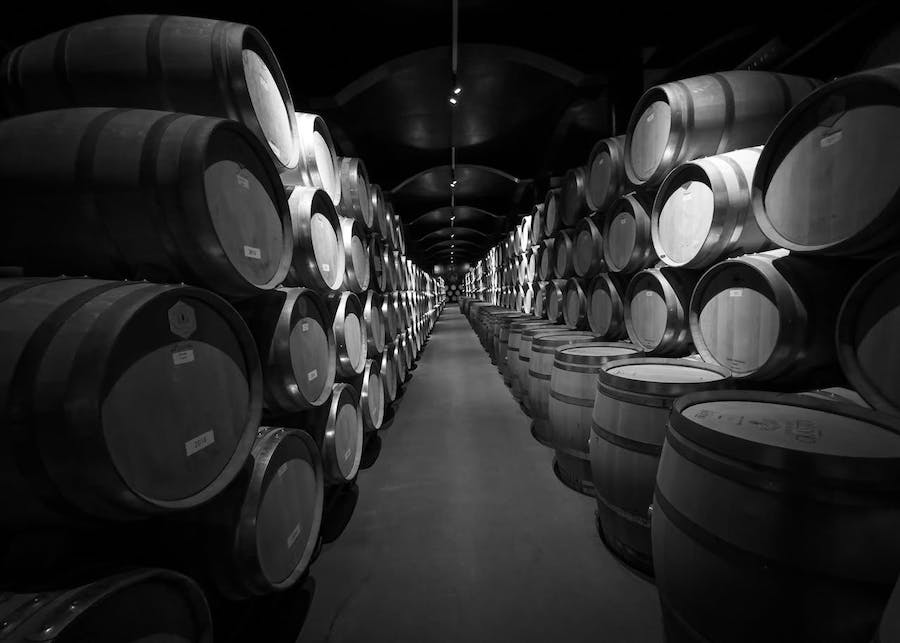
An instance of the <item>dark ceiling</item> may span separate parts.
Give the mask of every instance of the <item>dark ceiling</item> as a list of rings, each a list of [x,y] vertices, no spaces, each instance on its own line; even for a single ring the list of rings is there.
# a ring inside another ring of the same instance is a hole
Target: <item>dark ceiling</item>
[[[584,162],[595,140],[623,132],[631,108],[645,87],[660,81],[737,67],[783,70],[827,79],[853,70],[872,57],[873,41],[897,23],[893,2],[801,10],[786,16],[785,5],[768,0],[736,2],[611,3],[565,0],[530,5],[519,0],[459,0],[458,106],[451,106],[451,0],[388,0],[361,2],[244,3],[230,6],[211,2],[85,2],[56,7],[42,16],[10,15],[0,27],[0,47],[7,48],[71,24],[98,17],[126,13],[169,13],[219,18],[254,24],[268,38],[290,83],[296,107],[324,115],[341,154],[365,159],[371,181],[380,184],[406,227],[409,255],[425,268],[448,262],[452,245],[457,264],[479,258],[542,197],[551,179]],[[455,219],[451,230],[450,185],[451,146],[456,148]]]

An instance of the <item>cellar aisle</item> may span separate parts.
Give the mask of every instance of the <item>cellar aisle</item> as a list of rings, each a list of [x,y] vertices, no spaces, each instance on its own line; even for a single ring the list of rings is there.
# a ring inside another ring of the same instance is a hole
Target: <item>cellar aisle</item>
[[[594,501],[562,486],[551,471],[551,452],[532,440],[527,422],[459,309],[452,304],[444,312],[415,371],[392,427],[384,432],[381,456],[374,467],[361,473],[359,502],[350,524],[340,539],[327,548],[311,570],[317,587],[310,613],[299,640],[307,643],[408,642],[581,642],[652,643],[663,640],[655,587],[627,571],[606,552],[593,527]]]

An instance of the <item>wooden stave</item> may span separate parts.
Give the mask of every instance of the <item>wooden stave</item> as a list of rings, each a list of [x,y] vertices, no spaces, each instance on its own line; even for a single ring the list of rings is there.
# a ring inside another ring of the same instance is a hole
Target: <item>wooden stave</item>
[[[315,290],[300,287],[296,288],[280,288],[236,305],[254,337],[263,368],[264,408],[274,414],[292,413],[310,409],[324,404],[330,396],[336,373],[336,347],[328,310],[321,296]],[[329,366],[325,376],[325,384],[321,395],[314,399],[308,399],[302,395],[292,363],[290,351],[291,334],[297,320],[297,304],[300,299],[307,300],[319,315],[328,345]]]
[[[337,291],[342,287],[345,270],[345,252],[339,216],[326,192],[317,188],[296,187],[292,189],[289,199],[291,214],[292,236],[294,243],[294,251],[290,270],[284,284],[290,286],[301,286],[323,291]],[[311,221],[314,214],[321,214],[330,222],[335,233],[337,249],[334,260],[337,264],[328,271],[324,271],[324,267],[319,265],[315,253],[311,230]],[[323,276],[323,272],[333,273],[335,277],[330,281]]]
[[[666,633],[682,638],[688,630],[695,636],[716,637],[726,631],[738,641],[755,641],[786,634],[793,640],[867,640],[876,626],[900,565],[895,543],[885,536],[898,520],[896,466],[890,467],[890,458],[851,457],[834,453],[812,455],[803,451],[765,445],[742,436],[727,436],[698,425],[681,415],[684,410],[695,403],[736,400],[784,404],[844,415],[896,432],[893,418],[851,404],[833,403],[803,396],[753,391],[690,394],[676,401],[671,415],[656,484],[653,508],[653,549],[658,562],[657,582],[664,607]],[[700,602],[692,594],[735,575],[742,577],[741,605],[750,609],[736,611],[728,607],[716,616],[696,613]],[[782,544],[787,526],[794,532],[818,533],[820,547],[771,547],[775,528]],[[690,582],[668,568],[672,557],[690,556],[690,548],[695,552]],[[694,495],[698,502],[684,503],[684,488],[712,482],[717,493]],[[785,594],[812,593],[826,598],[797,610]],[[722,528],[734,506],[742,513],[741,530]],[[751,617],[761,611],[773,616],[762,620]],[[789,524],[773,524],[789,514]],[[828,606],[840,603],[842,609],[834,613]],[[731,505],[736,492],[742,499]]]
[[[587,185],[586,187],[587,175],[584,167],[576,167],[568,170],[564,178],[560,194],[560,208],[562,224],[568,227],[574,227],[579,220],[588,214],[591,210],[586,200]]]
[[[543,212],[544,238],[551,237],[560,229],[562,222],[559,210],[560,188],[554,188],[547,191],[545,198]]]
[[[547,319],[556,324],[562,324],[564,320],[563,316],[566,281],[562,279],[554,279],[547,283],[545,297],[547,301]],[[556,314],[554,316],[554,306]]]
[[[555,241],[555,237],[548,237],[542,241],[538,251],[536,261],[538,278],[542,281],[547,281],[553,278],[554,270],[552,264],[553,252]]]
[[[545,236],[544,229],[544,203],[541,203],[533,205],[531,227],[531,243],[536,246],[542,242]]]
[[[898,206],[898,196],[894,197],[886,211],[882,212],[865,233],[859,233],[852,238],[826,244],[800,244],[785,237],[777,231],[768,219],[764,202],[765,194],[776,157],[779,144],[794,133],[793,127],[809,113],[824,111],[832,92],[838,101],[843,98],[841,93],[853,88],[854,84],[871,83],[873,87],[896,93],[898,83],[896,65],[866,70],[839,78],[817,88],[791,109],[773,130],[764,148],[751,184],[751,198],[754,215],[761,230],[775,245],[797,253],[802,253],[871,258],[882,258],[895,252],[896,244],[900,229],[895,216]]]
[[[648,268],[636,274],[629,282],[622,296],[624,304],[624,314],[626,330],[631,341],[642,347],[648,356],[666,356],[675,357],[689,354],[693,348],[693,336],[690,321],[690,307],[691,295],[701,275],[698,271],[671,268],[664,266],[657,268]],[[660,287],[667,309],[667,321],[663,335],[657,347],[643,346],[634,330],[631,312],[631,306],[638,283],[646,277],[651,278]]]
[[[365,354],[367,339],[363,334],[365,330],[363,318],[363,308],[356,294],[348,291],[328,293],[326,299],[335,340],[337,358],[336,363],[336,371],[338,378],[353,378],[361,373],[365,363]],[[345,331],[345,319],[351,314],[356,316],[359,320],[361,335],[361,353],[358,358],[359,364],[355,367],[353,358],[348,352]]]
[[[778,385],[793,388],[808,388],[812,386],[840,384],[842,380],[834,338],[838,312],[844,297],[850,290],[857,276],[861,275],[867,264],[853,261],[839,261],[796,255],[782,256],[763,254],[728,259],[710,268],[702,274],[695,287],[690,301],[689,314],[692,342],[704,361],[719,364],[710,352],[700,329],[699,310],[705,287],[721,271],[727,270],[736,263],[749,268],[762,277],[769,287],[780,312],[781,330],[772,354],[762,366],[751,373],[744,374],[732,372],[733,377],[756,382],[758,386]],[[816,273],[826,268],[830,269],[827,289],[816,285]]]
[[[672,267],[696,269],[708,267],[726,258],[770,250],[775,247],[759,228],[750,201],[750,183],[754,174],[752,165],[745,158],[742,165],[740,154],[763,151],[761,146],[694,160],[678,166],[668,173],[654,199],[651,216],[651,235],[655,253],[663,262]],[[715,199],[712,226],[695,256],[686,261],[678,261],[667,255],[659,231],[659,218],[667,199],[687,181],[697,181],[710,187]],[[732,180],[738,185],[732,190]],[[724,179],[727,171],[729,175],[729,180]]]
[[[603,256],[603,240],[601,229],[603,224],[601,216],[595,214],[587,216],[580,220],[576,226],[573,241],[573,266],[575,275],[582,278],[589,279],[606,270],[606,265]],[[579,240],[586,234],[591,240],[592,250],[589,255],[590,259],[585,269],[584,261],[578,261]]]
[[[574,240],[574,235],[573,231],[569,229],[559,230],[554,236],[554,241],[552,254],[553,274],[558,279],[567,279],[573,277],[575,274],[573,262]]]
[[[521,402],[527,414],[531,415],[529,400],[529,393],[528,372],[530,368],[531,354],[531,350],[533,339],[544,331],[557,332],[564,332],[563,328],[555,324],[549,323],[546,328],[540,325],[522,330],[519,348],[519,362],[516,371],[522,393],[522,397]]]
[[[74,587],[56,588],[30,592],[5,591],[0,600],[0,617],[4,624],[4,630],[17,640],[47,641],[56,640],[72,640],[81,618],[96,608],[102,609],[105,601],[119,593],[144,583],[156,584],[163,583],[176,587],[181,591],[189,610],[193,612],[196,629],[195,634],[177,633],[191,636],[190,643],[213,643],[213,625],[208,602],[202,590],[191,578],[171,570],[148,568],[139,568],[124,571]],[[113,640],[110,635],[141,636],[142,640],[159,635],[176,636],[173,631],[123,633],[121,623],[98,619],[111,625],[107,632],[91,631],[92,639]],[[165,620],[151,616],[161,607],[160,602],[143,600],[144,611],[140,614],[150,616],[148,620],[159,622]],[[166,630],[172,625],[167,623]],[[137,625],[132,621],[129,625]]]
[[[26,43],[6,56],[0,67],[5,106],[10,114],[31,113],[63,108],[100,105],[108,107],[156,109],[217,117],[240,122],[266,147],[267,155],[279,172],[295,170],[299,162],[298,135],[290,89],[271,47],[262,34],[252,26],[232,22],[170,15],[124,15],[85,22]],[[242,54],[245,47],[259,55],[272,75],[282,99],[291,131],[292,148],[285,162],[270,148],[251,102],[244,74],[228,72],[244,69]],[[80,69],[66,69],[80,60],[69,49],[77,37],[85,38]],[[163,41],[181,50],[162,52]],[[55,96],[38,96],[52,84]],[[24,67],[31,75],[31,80],[23,79]],[[147,52],[155,53],[153,60],[147,60]],[[109,82],[97,82],[100,77]]]
[[[362,159],[351,157],[342,157],[339,162],[340,170],[339,174],[341,186],[339,203],[337,207],[341,215],[358,221],[366,231],[372,231],[375,221],[367,169]]]
[[[0,155],[0,174],[3,178],[6,233],[0,240],[0,253],[8,264],[24,266],[26,275],[88,274],[96,278],[125,278],[201,285],[234,299],[273,289],[283,281],[290,264],[291,245],[289,209],[281,183],[260,142],[240,124],[215,118],[138,109],[79,108],[26,115],[0,123],[2,148],[20,153]],[[244,168],[256,165],[251,175],[265,190],[281,223],[281,244],[272,254],[278,257],[277,267],[266,282],[254,283],[237,268],[223,246],[207,196],[205,174],[212,159],[239,161]],[[35,154],[34,137],[51,136],[55,153],[52,162],[45,155]],[[52,190],[36,190],[35,178],[54,185]],[[79,155],[96,159],[89,165],[77,163]],[[171,156],[181,159],[179,163],[162,163]],[[43,212],[37,222],[34,211]]]
[[[605,212],[626,189],[627,183],[624,166],[624,147],[626,135],[604,138],[597,142],[592,149],[587,163],[588,185],[585,191],[586,202],[591,211],[601,213]],[[612,174],[611,188],[607,192],[606,197],[599,203],[589,187],[595,158],[602,153],[607,154],[611,160],[614,170]]]
[[[520,375],[520,367],[522,363],[519,359],[521,339],[523,331],[532,328],[551,328],[558,327],[543,320],[534,317],[530,319],[519,320],[510,324],[510,333],[508,343],[507,363],[509,384],[515,398],[519,399],[521,392]]]
[[[607,212],[604,218],[601,233],[603,239],[604,257],[604,262],[607,268],[611,272],[634,273],[652,265],[658,260],[652,242],[652,231],[650,215],[652,202],[649,194],[633,192],[623,196],[614,203]],[[631,214],[635,221],[636,227],[635,245],[626,263],[621,267],[610,261],[610,227],[616,216],[623,212]]]
[[[358,294],[362,294],[369,288],[371,280],[370,263],[371,258],[368,244],[366,240],[367,236],[363,227],[358,220],[349,218],[339,215],[340,226],[344,251],[344,266],[345,264],[343,287]],[[365,251],[366,261],[360,266],[354,266],[352,250],[352,238],[357,238]]]
[[[624,166],[628,181],[634,185],[654,186],[660,183],[668,172],[679,164],[693,159],[757,145],[763,145],[781,118],[815,88],[820,82],[809,78],[764,72],[736,70],[690,78],[655,86],[647,90],[636,103],[629,121],[624,149]],[[658,101],[671,106],[672,123],[663,156],[654,171],[645,180],[639,177],[632,166],[631,149],[635,129],[646,108]],[[741,103],[735,101],[735,90],[739,89],[747,102],[746,107],[753,107],[751,98],[767,96],[764,85],[769,85],[781,93],[780,100],[771,100],[767,110],[764,105],[754,113],[751,109],[739,110]],[[703,85],[716,84],[715,92],[704,91]],[[735,123],[743,123],[744,129],[737,128]],[[695,96],[705,101],[701,104],[695,101]]]
[[[505,381],[509,381],[509,367],[508,363],[509,349],[509,342],[511,331],[511,325],[518,321],[527,321],[535,319],[531,316],[518,313],[514,311],[514,315],[506,316],[498,321],[497,328],[497,367]]]
[[[208,565],[218,591],[231,600],[240,600],[288,589],[304,577],[313,559],[321,527],[324,502],[324,471],[321,453],[314,437],[304,430],[263,426],[259,430],[246,466],[246,475],[213,501],[193,514],[188,520],[202,525],[203,538],[211,550]],[[278,474],[279,467],[291,459],[304,459],[312,468],[315,475],[315,497],[310,532],[301,558],[289,574],[278,580],[268,577],[261,564],[258,536],[259,516],[265,489]],[[289,440],[293,442],[293,455],[305,455],[307,458],[289,458],[285,452],[290,448]]]
[[[597,377],[597,391],[592,412],[589,450],[600,524],[605,543],[629,565],[647,574],[654,573],[650,541],[650,518],[644,509],[651,505],[660,451],[665,438],[666,422],[672,405],[680,396],[698,391],[731,386],[727,372],[719,367],[700,363],[704,368],[722,375],[724,379],[702,383],[680,383],[646,382],[617,376],[606,371],[610,368],[647,363],[658,363],[696,367],[699,363],[684,359],[662,358],[626,358],[602,365]],[[633,476],[626,485],[614,477],[622,472]],[[637,427],[637,433],[624,435],[616,429],[627,429]],[[618,426],[601,426],[610,422]]]
[[[564,295],[565,302],[563,315],[565,324],[569,330],[588,330],[587,311],[587,298],[584,291],[586,285],[585,281],[576,277],[573,277],[567,280]],[[570,313],[569,301],[573,292],[580,302],[577,316],[573,317]]]
[[[627,284],[621,283],[622,279],[615,273],[599,273],[591,282],[589,286],[590,295],[588,299],[588,325],[591,330],[605,341],[612,341],[627,338],[627,331],[624,314],[624,304],[622,300],[622,294]],[[614,308],[609,326],[601,332],[597,327],[600,323],[591,314],[591,302],[596,291],[602,283],[604,289],[610,296],[610,300]]]
[[[289,187],[303,186],[308,187],[315,187],[325,190],[336,207],[340,203],[341,195],[340,168],[333,141],[327,125],[322,117],[315,114],[294,112],[294,118],[297,130],[298,146],[298,163],[296,168],[282,172],[281,177],[283,183]],[[329,186],[325,185],[322,169],[318,165],[318,161],[311,143],[314,134],[321,136],[331,152],[333,185]]]
[[[97,520],[128,521],[150,515],[198,507],[224,490],[238,474],[252,446],[253,433],[261,415],[263,392],[261,367],[252,335],[236,311],[213,293],[189,286],[169,286],[136,282],[115,282],[61,277],[52,279],[21,279],[0,281],[0,304],[36,288],[64,288],[55,298],[52,292],[42,293],[43,311],[37,308],[25,350],[7,363],[15,368],[7,373],[18,385],[5,396],[4,405],[15,404],[15,416],[6,415],[9,429],[28,430],[28,403],[15,397],[39,397],[43,412],[54,416],[53,440],[41,439],[40,430],[22,448],[0,450],[6,461],[0,469],[5,475],[2,488],[13,491],[21,505],[7,500],[4,518],[12,527],[91,523]],[[197,492],[174,500],[150,497],[131,487],[113,458],[111,450],[92,425],[101,415],[99,397],[91,388],[104,386],[100,378],[114,347],[113,342],[142,308],[172,298],[173,306],[188,298],[202,302],[223,317],[224,322],[233,330],[247,368],[249,396],[246,421],[232,453],[213,480]],[[28,366],[30,352],[41,350],[41,363],[50,367],[52,352],[65,348],[62,358],[73,362],[59,366],[80,372],[76,385],[70,382],[66,389],[45,391],[40,363],[32,366],[33,373],[21,373],[20,368]],[[22,473],[14,458],[32,448],[40,448],[40,453],[26,456],[31,464]],[[67,329],[67,324],[95,308],[104,314],[81,320],[78,327]],[[90,361],[83,349],[61,347],[61,340],[81,346],[90,340]],[[5,347],[12,349],[15,336],[11,328],[4,329]],[[22,306],[12,320],[24,320],[28,309]],[[50,336],[36,345],[33,338],[36,331]],[[68,395],[79,395],[79,405],[65,401]],[[74,432],[62,431],[64,423],[72,423]],[[83,461],[91,461],[92,467],[80,466]],[[73,336],[62,338],[61,331]]]

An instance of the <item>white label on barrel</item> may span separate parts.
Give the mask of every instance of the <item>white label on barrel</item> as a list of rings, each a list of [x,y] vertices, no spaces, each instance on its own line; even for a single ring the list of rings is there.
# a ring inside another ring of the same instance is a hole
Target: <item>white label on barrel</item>
[[[247,246],[243,247],[245,257],[256,259],[261,259],[262,256],[261,251],[259,248]]]
[[[250,190],[250,181],[245,177],[238,174],[236,177],[236,181],[238,185],[245,189]]]
[[[349,460],[352,452],[352,448],[350,447],[348,447],[344,454],[344,458],[345,460]]]
[[[648,297],[652,296],[654,293],[655,292],[651,291],[647,290],[649,291],[645,291],[645,296]]]
[[[655,118],[655,113],[651,112],[648,116],[647,115],[646,122],[652,122]]]
[[[318,374],[317,369],[313,369],[312,371],[308,372],[308,381],[312,381],[317,378]]]
[[[177,351],[172,353],[173,364],[177,366],[188,363],[193,362],[195,359],[194,353],[192,349],[185,350]]]
[[[214,431],[210,430],[190,440],[185,443],[186,455],[189,457],[211,445],[215,442]]]
[[[729,292],[729,297],[741,297],[742,295],[742,289],[730,289]]]
[[[821,138],[820,143],[820,147],[825,148],[830,146],[840,141],[843,135],[842,130],[837,131],[826,135]]]
[[[305,322],[301,324],[301,331],[305,333],[306,332],[308,332],[309,328],[309,323]]]
[[[321,268],[323,272],[330,272],[330,265],[328,264],[322,264],[322,266]]]
[[[287,540],[287,544],[288,548],[294,547],[293,546],[300,534],[301,530],[301,525],[302,524],[298,523],[293,530],[289,536]]]

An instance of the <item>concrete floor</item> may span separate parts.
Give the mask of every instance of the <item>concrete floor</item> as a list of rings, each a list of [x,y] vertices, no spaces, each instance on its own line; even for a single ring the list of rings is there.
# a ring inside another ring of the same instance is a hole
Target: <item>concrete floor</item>
[[[450,306],[437,324],[391,427],[383,433],[383,450],[374,467],[360,474],[358,504],[349,526],[340,538],[326,548],[312,569],[316,588],[309,615],[299,640],[305,643],[581,642],[654,643],[663,640],[655,586],[629,572],[606,551],[593,527],[595,501],[565,488],[552,473],[552,454],[530,437],[529,424],[457,307]]]

